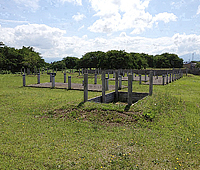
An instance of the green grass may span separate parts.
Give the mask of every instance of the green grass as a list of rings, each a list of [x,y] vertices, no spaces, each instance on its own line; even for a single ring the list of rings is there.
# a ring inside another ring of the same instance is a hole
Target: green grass
[[[200,77],[191,75],[165,86],[154,86],[153,96],[149,96],[133,105],[126,111],[127,105],[123,103],[108,104],[82,103],[83,99],[83,91],[56,89],[36,88],[22,87],[22,77],[19,75],[0,75],[0,169],[145,169],[200,169],[199,141],[200,127],[199,128],[200,112]],[[148,86],[133,82],[133,91],[138,92],[148,92]],[[66,74],[72,76],[72,83],[82,83],[83,78],[79,78],[77,73],[75,74]],[[37,76],[28,76],[26,80],[27,84],[32,84],[37,82]],[[63,82],[63,75],[59,72],[56,77],[56,82]],[[41,82],[49,82],[49,76],[45,75],[41,75]],[[93,92],[89,92],[89,98],[100,95],[102,93]],[[94,79],[90,78],[88,83],[93,83]],[[97,84],[101,84],[100,76]],[[114,81],[109,83],[114,85]],[[123,82],[124,86],[128,82]]]

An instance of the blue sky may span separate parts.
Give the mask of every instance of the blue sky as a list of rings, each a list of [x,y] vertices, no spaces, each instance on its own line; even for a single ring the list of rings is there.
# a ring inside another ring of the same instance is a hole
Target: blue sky
[[[165,52],[176,53],[186,61],[191,60],[193,55],[195,60],[200,60],[200,0],[170,0],[166,1],[156,0],[6,0],[0,0],[0,41],[2,41],[8,46],[19,48],[23,46],[32,46],[36,51],[41,53],[41,56],[48,62],[60,60],[64,57],[69,56],[81,57],[86,53],[92,51],[124,50],[128,52],[135,52],[153,54],[160,54]]]

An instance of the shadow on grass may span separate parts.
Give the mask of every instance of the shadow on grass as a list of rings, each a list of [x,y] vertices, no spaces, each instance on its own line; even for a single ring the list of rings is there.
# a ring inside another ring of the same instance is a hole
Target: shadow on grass
[[[80,108],[84,105],[84,102],[80,102],[77,107]]]
[[[125,109],[123,110],[127,112],[128,110],[129,112],[129,110],[131,106],[132,105],[127,104],[129,105],[126,105]]]

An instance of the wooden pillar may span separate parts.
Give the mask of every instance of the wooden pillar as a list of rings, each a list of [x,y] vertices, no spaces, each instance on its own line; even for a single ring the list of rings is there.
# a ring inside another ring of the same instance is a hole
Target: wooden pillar
[[[162,75],[162,81],[163,79],[162,84],[163,85],[165,85],[165,75]]]
[[[152,96],[153,92],[153,71],[150,71],[149,82],[149,96]]]
[[[102,74],[102,103],[105,103],[106,102],[105,93],[105,71],[103,71]]]
[[[66,73],[64,73],[64,83],[66,83]]]
[[[52,74],[52,88],[56,87],[55,86],[55,76],[56,75]]]
[[[87,102],[88,98],[88,73],[85,73],[84,76],[84,102]]]
[[[109,78],[105,78],[105,90],[108,91],[109,89]]]
[[[52,73],[50,73],[50,82],[52,82]]]
[[[68,76],[68,88],[70,91],[71,87],[71,76]]]
[[[37,78],[37,84],[40,84],[40,73],[38,73]]]
[[[118,88],[118,78],[119,74],[118,76],[118,71],[115,71],[115,101],[116,103],[119,99]]]
[[[168,84],[168,74],[167,72],[166,79],[166,84]]]
[[[139,84],[141,84],[141,74],[139,74]]]
[[[123,76],[119,75],[119,90],[121,90],[122,86],[122,77]]]
[[[25,74],[23,74],[23,86],[26,86]]]
[[[94,84],[97,84],[97,74],[95,72],[94,80]]]
[[[128,105],[132,105],[132,75],[128,75]]]

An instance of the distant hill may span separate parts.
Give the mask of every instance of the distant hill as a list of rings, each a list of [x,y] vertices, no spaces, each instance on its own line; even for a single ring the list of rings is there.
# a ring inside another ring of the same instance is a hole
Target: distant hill
[[[189,54],[186,54],[178,57],[181,58],[185,61],[184,62],[188,61],[192,61],[192,53],[187,53]],[[194,53],[194,55],[193,60],[196,61],[200,61],[200,54],[198,54]]]

